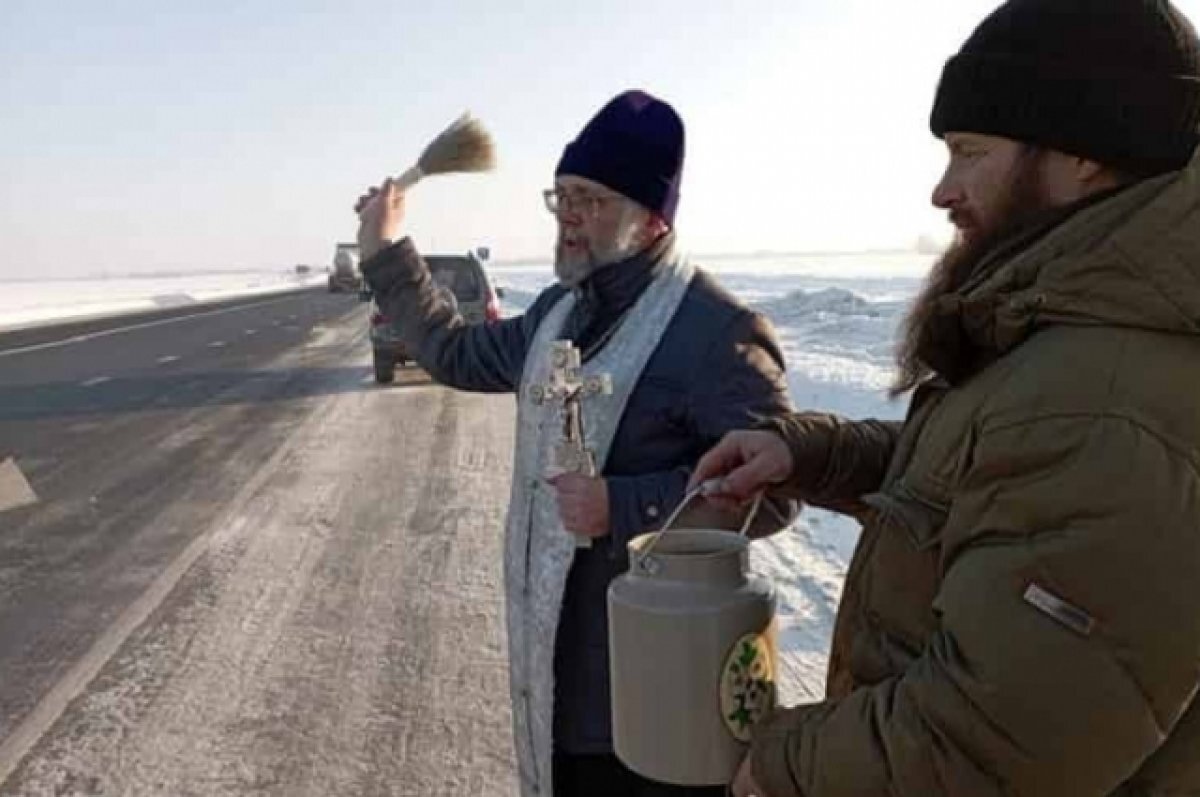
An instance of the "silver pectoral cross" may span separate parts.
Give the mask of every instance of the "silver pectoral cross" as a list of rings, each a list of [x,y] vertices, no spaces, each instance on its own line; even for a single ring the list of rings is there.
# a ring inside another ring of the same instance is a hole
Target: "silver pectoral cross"
[[[559,404],[562,432],[552,451],[552,460],[545,477],[549,478],[566,473],[575,473],[590,477],[597,476],[594,452],[586,446],[582,415],[582,401],[586,398],[599,395],[611,395],[613,391],[610,374],[601,374],[583,377],[581,373],[581,353],[569,339],[552,342],[550,378],[546,385],[532,385],[530,392],[531,398],[538,405],[553,401]],[[590,547],[591,540],[579,534],[576,539],[578,547]]]

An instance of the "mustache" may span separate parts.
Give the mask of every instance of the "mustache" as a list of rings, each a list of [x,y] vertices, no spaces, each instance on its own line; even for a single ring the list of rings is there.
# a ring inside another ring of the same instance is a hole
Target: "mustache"
[[[973,215],[969,211],[961,210],[952,210],[948,215],[949,222],[957,229],[961,230],[977,226]]]

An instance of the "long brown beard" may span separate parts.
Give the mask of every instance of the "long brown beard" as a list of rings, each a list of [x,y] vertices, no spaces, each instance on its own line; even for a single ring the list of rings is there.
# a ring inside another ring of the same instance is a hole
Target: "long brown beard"
[[[994,216],[994,221],[976,235],[967,238],[959,234],[952,245],[935,263],[902,324],[896,353],[897,375],[889,391],[889,396],[894,399],[908,392],[933,374],[933,369],[926,363],[921,354],[939,299],[960,290],[975,274],[979,266],[1002,242],[1015,236],[1039,219],[1050,206],[1041,184],[1041,149],[1027,145],[1021,151],[1013,167],[1009,183]]]

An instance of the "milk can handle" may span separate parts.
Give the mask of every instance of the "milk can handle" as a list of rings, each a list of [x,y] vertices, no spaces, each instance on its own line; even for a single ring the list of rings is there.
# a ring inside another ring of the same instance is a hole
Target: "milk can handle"
[[[674,510],[664,523],[662,527],[647,544],[644,551],[638,556],[637,563],[639,568],[655,547],[662,535],[666,533],[679,516],[694,499],[717,487],[720,482],[718,478],[698,484],[686,493],[678,507]],[[739,532],[739,536],[746,536],[761,506],[765,493],[760,491],[755,497],[745,521]]]

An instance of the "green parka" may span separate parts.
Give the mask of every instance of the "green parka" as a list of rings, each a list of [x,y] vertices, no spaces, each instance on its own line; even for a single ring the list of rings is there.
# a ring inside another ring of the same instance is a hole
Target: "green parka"
[[[919,388],[904,424],[844,421],[827,415],[803,414],[775,423],[795,453],[797,469],[781,493],[856,514],[865,526],[848,572],[835,629],[826,701],[781,711],[757,729],[752,750],[754,776],[772,797],[934,797],[960,795],[1037,797],[1200,794],[1200,701],[1193,701],[1200,678],[1200,164],[1199,157],[1183,172],[1142,182],[1078,210],[1030,243],[993,260],[961,292],[942,299],[929,359],[944,376]]]

